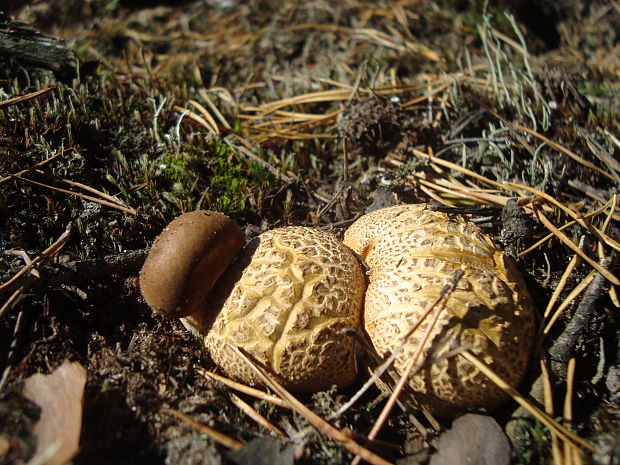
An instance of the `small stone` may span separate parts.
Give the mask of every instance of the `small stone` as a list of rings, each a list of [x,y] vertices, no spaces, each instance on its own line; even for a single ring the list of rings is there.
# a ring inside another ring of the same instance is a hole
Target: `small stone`
[[[431,457],[430,465],[508,465],[510,461],[510,447],[508,439],[500,426],[492,417],[479,414],[466,414],[454,420],[450,430],[442,434],[439,440],[437,452]]]

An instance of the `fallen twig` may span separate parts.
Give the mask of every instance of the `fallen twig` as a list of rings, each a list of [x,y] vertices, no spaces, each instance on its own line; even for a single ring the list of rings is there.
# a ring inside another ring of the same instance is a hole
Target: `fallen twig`
[[[574,314],[561,334],[557,337],[549,351],[552,362],[551,366],[554,373],[562,379],[566,377],[566,365],[574,353],[578,338],[581,336],[588,326],[591,317],[598,307],[598,302],[607,290],[607,281],[605,276],[599,272],[597,272],[585,292]],[[602,259],[600,267],[605,270],[609,263],[608,259]]]
[[[13,290],[23,286],[31,288],[48,285],[67,284],[94,280],[100,277],[119,273],[130,274],[138,270],[142,265],[148,253],[148,249],[140,249],[106,256],[99,258],[63,263],[53,264],[37,268],[40,276],[36,277],[31,275],[27,276],[20,270],[20,275],[13,278],[0,286],[0,293]]]

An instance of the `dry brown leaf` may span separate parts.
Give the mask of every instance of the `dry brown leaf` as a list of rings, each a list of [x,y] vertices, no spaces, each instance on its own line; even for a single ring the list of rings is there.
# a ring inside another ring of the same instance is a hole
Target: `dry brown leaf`
[[[58,368],[48,375],[37,373],[26,379],[23,395],[38,405],[41,409],[41,416],[34,428],[34,433],[37,439],[37,446],[35,454],[32,460],[43,465],[63,465],[70,461],[78,452],[81,427],[84,390],[86,379],[86,371],[80,363],[65,360]]]

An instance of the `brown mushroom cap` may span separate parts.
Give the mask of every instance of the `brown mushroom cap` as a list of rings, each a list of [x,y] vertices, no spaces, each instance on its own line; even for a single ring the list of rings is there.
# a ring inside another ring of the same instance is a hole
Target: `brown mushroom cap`
[[[344,242],[366,260],[371,272],[365,299],[364,322],[365,328],[378,354],[382,356],[397,349],[407,332],[422,319],[425,311],[458,270],[463,270],[463,275],[441,309],[438,320],[422,350],[419,362],[426,363],[409,381],[409,399],[411,403],[424,406],[438,416],[452,417],[470,408],[494,408],[506,399],[505,393],[468,361],[458,355],[449,357],[450,352],[458,348],[467,348],[510,384],[517,385],[525,372],[534,333],[534,312],[525,286],[515,266],[476,225],[461,218],[430,210],[424,205],[400,205],[372,212],[358,219],[345,234]],[[404,349],[395,361],[396,372],[402,373],[409,360],[418,349],[433,317],[432,312],[410,336]]]
[[[311,392],[325,389],[334,384],[344,387],[352,383],[357,374],[354,354],[355,338],[342,332],[347,329],[357,329],[361,322],[361,311],[365,285],[365,278],[360,264],[352,252],[331,234],[310,228],[290,226],[269,231],[250,241],[235,263],[222,278],[220,283],[228,281],[229,286],[219,285],[211,302],[215,307],[223,306],[205,337],[205,343],[213,359],[230,377],[249,384],[261,384],[259,380],[249,367],[230,350],[229,343],[242,348],[266,365],[283,385],[289,390]]]
[[[184,317],[199,312],[206,306],[207,296],[216,281],[241,250],[246,238],[237,223],[222,213],[211,211],[194,211],[181,215],[173,220],[155,240],[140,273],[140,287],[144,298],[151,308],[174,318]]]

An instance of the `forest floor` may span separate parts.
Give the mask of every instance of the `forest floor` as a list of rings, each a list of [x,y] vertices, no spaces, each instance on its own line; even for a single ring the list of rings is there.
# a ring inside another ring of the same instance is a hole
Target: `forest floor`
[[[204,374],[217,371],[202,345],[178,323],[153,314],[140,295],[137,275],[149,245],[171,219],[183,212],[206,208],[226,213],[242,225],[249,236],[283,225],[310,225],[340,234],[365,209],[398,203],[423,203],[468,216],[517,260],[535,302],[540,330],[528,375],[519,392],[578,437],[564,436],[546,423],[524,415],[517,432],[510,432],[513,463],[620,463],[620,333],[617,289],[620,211],[615,197],[620,183],[620,9],[617,2],[499,2],[485,10],[482,2],[409,0],[383,1],[298,2],[287,0],[166,2],[47,0],[5,12],[50,36],[63,39],[79,60],[79,66],[55,71],[37,68],[16,57],[0,65],[0,464],[28,463],[35,451],[38,408],[22,394],[25,381],[35,373],[50,373],[67,360],[81,363],[86,373],[79,452],[73,464],[258,463],[350,464],[354,455],[338,441],[314,430],[298,435],[308,424],[303,415],[239,394],[289,438],[276,438],[237,407],[229,388]],[[435,452],[451,421],[432,421],[414,410],[394,409],[372,450],[395,464],[425,464]],[[363,444],[385,401],[374,388],[333,424]],[[299,397],[322,418],[328,416],[354,394],[360,384]],[[179,413],[247,445],[232,453]],[[517,403],[512,401],[489,415],[504,429],[511,423]],[[543,398],[531,389],[538,377],[549,385]]]

